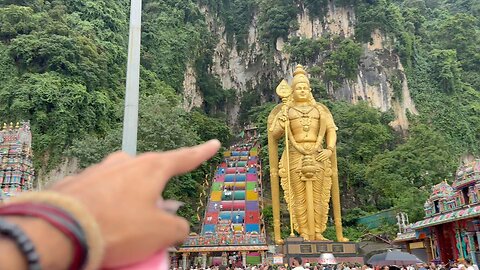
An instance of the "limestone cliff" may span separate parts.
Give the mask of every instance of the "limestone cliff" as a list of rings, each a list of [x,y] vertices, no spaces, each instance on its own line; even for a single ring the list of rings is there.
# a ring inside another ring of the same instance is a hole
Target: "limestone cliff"
[[[247,91],[255,91],[258,85],[265,84],[265,80],[271,80],[267,85],[274,85],[281,78],[291,79],[291,74],[295,65],[290,56],[285,50],[285,42],[281,37],[276,41],[276,49],[273,56],[274,67],[268,66],[266,57],[259,39],[258,16],[254,15],[249,27],[249,34],[245,51],[239,51],[235,42],[227,42],[227,34],[221,20],[206,7],[200,8],[205,17],[210,31],[218,35],[218,40],[213,57],[212,75],[218,76],[224,89],[234,89],[238,100],[233,107],[228,108],[227,114],[232,125],[236,122],[240,108],[240,100],[243,93]],[[402,64],[391,47],[392,41],[379,31],[374,31],[372,35],[372,42],[364,45],[356,80],[346,80],[339,86],[325,85],[330,96],[337,100],[346,100],[353,103],[363,100],[382,111],[394,110],[397,119],[390,124],[400,130],[408,129],[407,111],[413,114],[418,114],[414,104],[411,98]],[[329,35],[341,36],[347,38],[353,38],[355,31],[355,13],[353,9],[348,7],[337,7],[330,3],[328,10],[323,18],[313,18],[305,8],[297,16],[298,29],[290,33],[289,37],[297,36],[304,38],[315,39]],[[194,74],[191,69],[187,69],[185,76],[185,108],[190,108],[201,105],[202,98],[192,81]],[[399,80],[402,89],[394,89],[392,78]],[[271,99],[271,95],[259,93],[259,97],[263,99]],[[297,63],[309,66],[316,65],[318,60],[313,60],[312,63]]]
[[[197,85],[197,81],[196,77],[197,75],[192,65],[192,63],[188,63],[187,66],[186,71],[184,75],[183,88],[184,89],[183,96],[183,106],[185,110],[189,111],[195,107],[201,107],[203,102],[203,98],[199,90]]]
[[[407,112],[414,114],[418,114],[410,94],[406,76],[401,62],[399,56],[394,53],[392,48],[383,44],[391,44],[379,31],[375,31],[372,35],[373,43],[363,45],[363,53],[359,68],[356,81],[345,81],[343,85],[338,89],[328,89],[336,98],[349,101],[355,103],[361,100],[366,101],[372,106],[384,112],[391,109],[394,111],[396,118],[391,124],[395,128],[403,130],[408,129],[408,125]],[[392,78],[396,78],[399,80],[401,89],[394,89]],[[400,91],[396,95],[395,91]]]
[[[39,170],[37,177],[37,185],[36,190],[42,190],[48,187],[48,185],[52,184],[68,176],[74,175],[80,172],[81,170],[78,159],[76,158],[65,157],[60,164],[53,169],[48,171],[44,169]]]

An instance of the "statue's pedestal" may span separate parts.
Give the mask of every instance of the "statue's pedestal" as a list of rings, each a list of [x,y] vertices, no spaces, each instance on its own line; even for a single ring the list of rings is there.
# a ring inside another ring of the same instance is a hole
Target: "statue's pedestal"
[[[331,253],[335,256],[337,263],[346,262],[364,264],[364,258],[358,254],[358,244],[354,242],[342,242],[320,241],[306,241],[300,237],[288,237],[285,241],[281,249],[284,255],[284,263],[291,264],[291,260],[295,257],[301,257],[304,263],[308,262],[312,264],[320,263],[320,255],[323,253]]]

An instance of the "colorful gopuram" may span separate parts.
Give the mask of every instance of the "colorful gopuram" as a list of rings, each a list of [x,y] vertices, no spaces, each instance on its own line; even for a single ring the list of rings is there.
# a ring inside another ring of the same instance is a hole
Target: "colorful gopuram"
[[[178,266],[184,269],[188,268],[193,264],[204,268],[208,265],[231,265],[238,266],[250,264],[259,264],[265,260],[265,251],[269,249],[266,243],[264,225],[262,215],[262,190],[261,165],[258,154],[259,148],[254,136],[248,136],[245,141],[235,145],[224,153],[224,160],[218,167],[212,180],[211,190],[200,233],[192,233],[178,251],[182,255],[182,259]]]
[[[2,130],[0,130],[0,201],[13,196],[20,192],[31,190],[32,188],[35,175],[32,160],[32,150],[31,146],[32,138],[29,122],[24,122],[22,123],[18,123],[14,126],[12,122],[10,125],[4,124]]]
[[[407,232],[398,236],[397,242],[403,242],[411,253],[422,255],[430,261],[442,262],[445,263],[463,258],[467,258],[471,259],[475,262],[479,262],[480,246],[480,158],[466,163],[458,168],[455,179],[451,185],[444,181],[436,185],[432,189],[432,193],[424,205],[425,214],[425,219],[410,225]]]

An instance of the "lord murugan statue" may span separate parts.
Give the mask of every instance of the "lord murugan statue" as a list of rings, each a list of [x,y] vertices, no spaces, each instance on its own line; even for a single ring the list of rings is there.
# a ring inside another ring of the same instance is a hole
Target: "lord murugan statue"
[[[284,101],[273,109],[268,118],[268,141],[272,197],[275,241],[278,245],[283,243],[280,232],[280,207],[279,178],[290,214],[291,237],[294,230],[307,241],[330,241],[323,236],[327,225],[330,199],[331,197],[336,231],[337,241],[342,242],[348,241],[343,235],[342,227],[336,151],[336,127],[332,115],[326,106],[316,102],[311,92],[310,84],[306,70],[300,64],[296,68],[291,87],[284,79],[277,88],[277,93]],[[285,137],[285,147],[280,162],[278,156],[278,147],[281,137]]]

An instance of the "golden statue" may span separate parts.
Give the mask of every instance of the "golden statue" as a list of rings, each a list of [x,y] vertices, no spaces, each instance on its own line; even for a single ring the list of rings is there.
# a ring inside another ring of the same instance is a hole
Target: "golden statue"
[[[330,241],[323,236],[328,219],[330,195],[332,199],[333,213],[335,224],[337,241],[342,242],[348,241],[343,235],[342,226],[336,152],[336,128],[332,115],[327,107],[316,102],[312,94],[307,73],[299,64],[295,70],[291,88],[286,81],[282,81],[277,88],[277,93],[282,99],[283,103],[278,105],[273,109],[268,118],[268,140],[274,227],[275,243],[280,244],[284,243],[280,235],[280,213],[279,176],[290,214],[291,237],[294,229],[306,240]],[[278,142],[285,135],[285,149],[279,163],[278,156]]]

